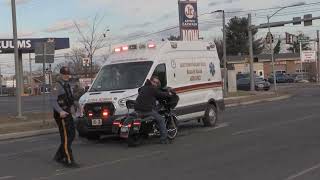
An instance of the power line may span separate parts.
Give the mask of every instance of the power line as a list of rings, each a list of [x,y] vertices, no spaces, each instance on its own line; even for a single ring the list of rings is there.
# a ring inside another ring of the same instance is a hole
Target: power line
[[[320,4],[320,2],[312,2],[314,3],[310,3],[298,5],[294,6],[295,5],[290,6],[278,7],[266,8],[258,9],[246,10],[234,11],[224,12],[227,13],[231,14],[234,13],[247,12],[251,12],[264,11],[277,9],[286,8],[284,7],[294,8],[302,6],[309,6],[313,5]]]

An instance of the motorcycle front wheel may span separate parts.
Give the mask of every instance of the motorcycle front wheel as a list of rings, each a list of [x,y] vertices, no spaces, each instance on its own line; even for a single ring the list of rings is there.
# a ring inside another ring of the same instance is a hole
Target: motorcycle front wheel
[[[178,129],[177,118],[174,116],[170,116],[167,122],[168,138],[170,140],[171,140],[175,139],[178,133]]]

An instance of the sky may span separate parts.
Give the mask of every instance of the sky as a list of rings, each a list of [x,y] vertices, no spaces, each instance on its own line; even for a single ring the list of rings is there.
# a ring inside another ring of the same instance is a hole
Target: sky
[[[86,32],[94,17],[98,16],[103,19],[99,27],[99,31],[103,32],[107,29],[110,29],[106,38],[113,44],[123,44],[131,38],[147,34],[178,25],[178,5],[177,0],[66,0],[16,0],[17,8],[17,21],[19,38],[62,37],[70,37],[71,47],[79,47],[79,35],[74,27],[75,21],[85,33]],[[311,13],[315,16],[320,16],[320,4],[307,5],[307,4],[318,2],[315,0],[198,0],[198,9],[200,29],[200,36],[206,39],[221,38],[223,34],[221,30],[222,26],[221,14],[217,13],[212,14],[200,15],[221,9],[226,11],[227,22],[232,17],[236,16],[247,17],[248,13],[252,12],[253,24],[258,25],[267,21],[267,15],[271,15],[277,8],[299,3],[304,3],[306,5],[297,7],[284,9],[272,18],[271,22],[277,21],[290,20],[296,16],[302,17],[304,14]],[[0,38],[12,38],[11,8],[10,0],[0,0]],[[320,20],[313,22],[313,26],[304,27],[303,25],[296,26],[290,25],[284,27],[272,28],[271,32],[277,37],[280,36],[284,38],[285,31],[295,34],[302,32],[312,37],[316,37],[316,30],[320,28]],[[0,55],[0,64],[3,74],[8,75],[14,73],[14,61],[12,55]],[[137,42],[150,39],[159,39],[168,37],[170,35],[178,35],[178,28],[137,39],[130,40]],[[266,29],[260,29],[257,38],[266,36]],[[28,61],[24,60],[24,69],[28,68]],[[63,54],[69,50],[55,52],[57,54]],[[252,11],[252,10],[274,8],[269,10]],[[105,52],[99,52],[101,55]],[[33,67],[37,68],[35,64]]]

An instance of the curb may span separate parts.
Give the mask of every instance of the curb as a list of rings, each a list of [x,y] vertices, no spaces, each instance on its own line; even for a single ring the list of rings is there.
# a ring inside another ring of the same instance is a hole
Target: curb
[[[247,98],[252,96],[248,95],[247,96],[243,96],[231,97],[224,98],[224,100],[234,100]]]
[[[231,104],[227,104],[226,107],[233,107],[247,105],[254,104],[262,102],[269,102],[282,100],[287,99],[293,96],[291,95],[284,95],[282,96],[277,97],[262,99],[256,100],[244,102],[235,103]]]
[[[34,131],[30,131],[15,133],[4,134],[0,135],[0,141],[16,139],[24,138],[29,137],[44,135],[53,134],[58,133],[58,129],[56,128],[51,128],[53,129],[38,130]]]

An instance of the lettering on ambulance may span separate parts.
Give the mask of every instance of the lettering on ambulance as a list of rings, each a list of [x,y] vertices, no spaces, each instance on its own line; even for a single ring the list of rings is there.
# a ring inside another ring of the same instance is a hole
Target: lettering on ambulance
[[[205,62],[193,62],[191,63],[182,63],[180,64],[180,68],[182,68],[186,69],[187,74],[189,77],[189,81],[201,81],[203,76],[203,68],[207,67]]]

